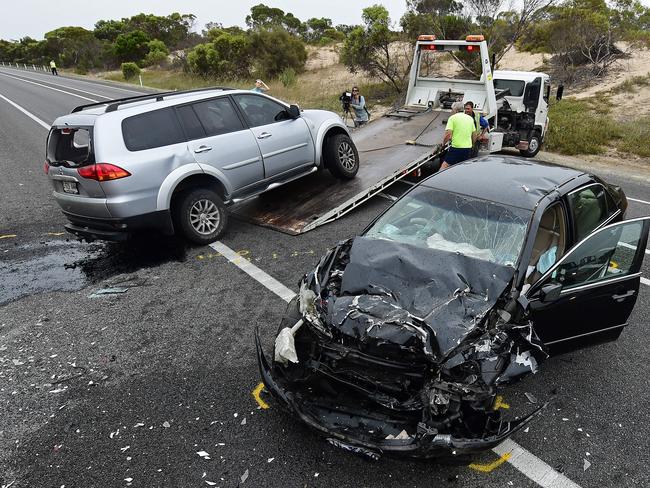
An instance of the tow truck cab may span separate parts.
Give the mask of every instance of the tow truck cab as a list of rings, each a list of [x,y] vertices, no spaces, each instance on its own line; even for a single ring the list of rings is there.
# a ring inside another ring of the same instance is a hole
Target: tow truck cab
[[[550,76],[539,72],[503,71],[499,70],[492,72],[487,44],[482,35],[472,35],[463,40],[440,40],[432,35],[420,35],[416,44],[410,75],[405,107],[394,115],[409,116],[418,111],[448,109],[454,101],[473,102],[476,111],[481,113],[491,124],[487,143],[482,147],[489,152],[496,152],[506,147],[518,148],[523,156],[532,157],[536,155],[544,140],[548,123],[548,105],[550,93]],[[460,69],[457,61],[464,62],[466,67],[479,65],[473,56],[479,58],[481,70]],[[561,96],[561,89],[558,89],[558,100]]]

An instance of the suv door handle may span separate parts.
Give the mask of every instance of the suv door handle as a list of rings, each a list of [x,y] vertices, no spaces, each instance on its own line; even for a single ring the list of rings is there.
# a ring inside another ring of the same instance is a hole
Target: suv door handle
[[[267,132],[262,132],[256,137],[259,139],[264,139],[272,136],[272,134]]]
[[[212,147],[202,145],[195,149],[194,150],[195,153],[200,153],[207,152],[213,149],[212,148]]]
[[[634,290],[630,290],[625,293],[620,295],[612,295],[612,298],[615,300],[621,300],[628,297],[632,296],[636,293],[635,292]]]

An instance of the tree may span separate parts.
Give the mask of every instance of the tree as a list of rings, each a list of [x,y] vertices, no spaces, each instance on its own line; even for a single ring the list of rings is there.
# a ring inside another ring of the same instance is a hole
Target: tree
[[[385,7],[377,4],[363,9],[362,18],[365,25],[357,27],[351,31],[345,42],[340,55],[341,62],[346,65],[351,72],[366,71],[369,75],[379,77],[384,81],[388,83],[399,93],[403,92],[409,72],[411,60],[409,55],[398,56],[391,48],[391,43],[398,38],[391,30],[389,14]]]
[[[251,13],[245,18],[246,25],[253,29],[258,29],[262,28],[267,29],[282,26],[285,15],[284,11],[278,8],[269,7],[263,4],[259,4],[251,7]]]
[[[143,31],[151,39],[158,39],[165,43],[165,45],[172,48],[175,47],[187,37],[195,22],[196,18],[193,14],[182,14],[175,12],[167,16],[158,16],[151,14],[140,13],[127,19],[122,19],[126,27],[125,32]]]
[[[148,52],[144,58],[143,63],[146,66],[160,65],[164,63],[167,59],[169,53],[164,43],[157,39],[148,42]]]
[[[188,55],[188,63],[192,72],[205,76],[211,75],[222,79],[248,77],[250,74],[250,68],[252,61],[252,41],[246,33],[231,33],[225,30],[212,29],[209,34],[212,42],[196,46]]]
[[[48,32],[44,35],[46,43],[46,55],[58,59],[60,64],[65,67],[75,66],[82,70],[96,66],[101,60],[102,46],[100,41],[94,36],[93,32],[87,30],[81,27],[69,26],[71,27],[61,27],[52,31]]]
[[[124,62],[128,61],[135,62],[141,62],[148,52],[149,48],[148,42],[151,40],[147,34],[140,30],[136,30],[126,34],[121,34],[115,39],[114,50],[115,54],[119,61]]]
[[[276,76],[287,68],[291,68],[298,72],[303,71],[305,63],[307,59],[307,53],[303,42],[299,39],[282,29],[276,29],[272,30],[260,30],[252,33],[251,39],[254,55],[254,60],[258,70],[265,76],[272,77]]]
[[[126,32],[126,26],[124,21],[112,20],[99,20],[95,25],[94,34],[97,39],[114,42],[117,36]]]

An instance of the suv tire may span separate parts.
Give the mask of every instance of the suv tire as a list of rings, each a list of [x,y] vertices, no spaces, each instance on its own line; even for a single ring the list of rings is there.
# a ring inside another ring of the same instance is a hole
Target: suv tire
[[[529,141],[529,148],[526,150],[520,150],[520,154],[525,157],[533,157],[537,155],[541,148],[541,138],[539,132],[533,132]]]
[[[203,188],[195,188],[182,193],[175,204],[173,211],[175,227],[190,241],[197,244],[204,245],[211,243],[221,236],[227,224],[228,214],[225,206],[218,194],[211,190]]]
[[[351,179],[355,177],[359,168],[359,158],[357,149],[350,137],[346,134],[337,134],[327,139],[324,149],[324,161],[326,166],[332,174],[334,176],[341,179]]]

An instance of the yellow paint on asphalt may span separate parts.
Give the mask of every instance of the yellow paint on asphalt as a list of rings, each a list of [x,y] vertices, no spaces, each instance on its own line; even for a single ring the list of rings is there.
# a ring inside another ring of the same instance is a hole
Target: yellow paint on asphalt
[[[5,235],[0,235],[0,239],[4,239],[17,237],[17,235],[13,234],[7,234]]]
[[[491,472],[509,460],[512,454],[510,453],[506,453],[500,457],[500,458],[493,462],[488,464],[483,464],[473,463],[469,465],[469,468],[484,473],[489,473]]]
[[[263,389],[264,389],[264,385],[261,381],[251,393],[254,398],[258,404],[262,409],[267,409],[271,407],[262,399],[260,395]]]
[[[510,409],[510,405],[509,404],[504,402],[504,400],[502,396],[498,395],[495,400],[493,408],[493,410],[504,409]]]
[[[45,234],[49,236],[61,236],[67,234],[64,232],[49,232]]]

